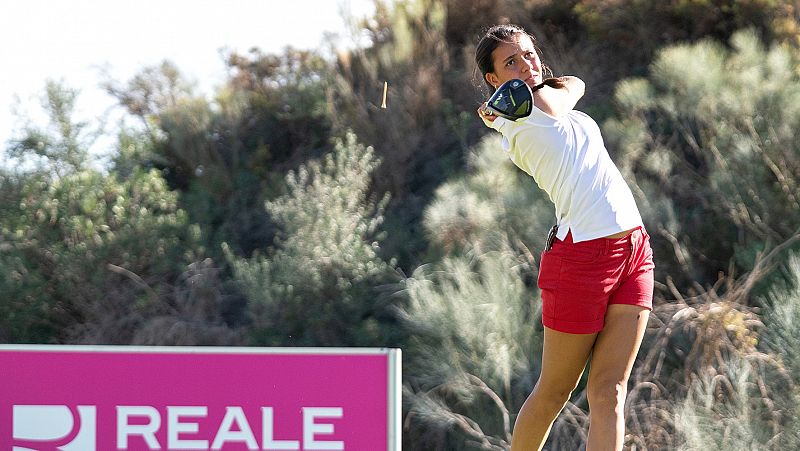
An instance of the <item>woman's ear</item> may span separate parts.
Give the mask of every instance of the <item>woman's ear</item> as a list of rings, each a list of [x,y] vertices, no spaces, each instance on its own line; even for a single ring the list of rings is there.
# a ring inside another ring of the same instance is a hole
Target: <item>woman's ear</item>
[[[485,80],[494,87],[497,88],[499,84],[499,79],[494,73],[490,72],[485,74]]]

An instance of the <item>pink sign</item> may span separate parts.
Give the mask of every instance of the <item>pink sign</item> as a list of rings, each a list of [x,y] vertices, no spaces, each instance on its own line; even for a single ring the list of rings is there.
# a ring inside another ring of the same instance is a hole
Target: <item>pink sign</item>
[[[209,348],[89,346],[0,346],[0,449],[84,451],[103,450],[331,450],[400,451],[400,349],[295,348]]]

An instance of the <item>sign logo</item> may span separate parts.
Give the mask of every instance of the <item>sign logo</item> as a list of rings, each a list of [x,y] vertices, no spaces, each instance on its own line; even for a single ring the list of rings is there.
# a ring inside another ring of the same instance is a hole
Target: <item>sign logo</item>
[[[13,405],[13,451],[42,450],[40,449],[67,451],[94,451],[96,447],[96,407],[83,405],[75,407],[60,405]]]

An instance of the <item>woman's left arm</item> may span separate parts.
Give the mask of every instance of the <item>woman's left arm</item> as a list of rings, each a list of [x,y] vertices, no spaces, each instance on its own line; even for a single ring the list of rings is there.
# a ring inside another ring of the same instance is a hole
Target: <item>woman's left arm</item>
[[[573,76],[560,77],[563,87],[555,88],[546,85],[534,92],[534,104],[538,108],[551,116],[558,117],[571,111],[584,94],[585,90],[585,83],[577,77]]]

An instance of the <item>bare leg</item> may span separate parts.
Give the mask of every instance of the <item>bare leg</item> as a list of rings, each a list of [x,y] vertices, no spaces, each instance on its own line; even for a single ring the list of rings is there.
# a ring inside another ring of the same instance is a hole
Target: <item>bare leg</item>
[[[560,332],[545,327],[541,375],[533,391],[526,400],[519,413],[514,428],[511,447],[512,451],[525,451],[540,450],[544,444],[554,421],[569,399],[571,393],[578,384],[593,346],[597,334],[572,334]]]
[[[624,405],[627,393],[627,383],[646,328],[650,312],[640,306],[612,304],[607,309],[604,329],[599,333],[595,344],[589,372],[588,393],[590,424],[587,451],[622,451],[625,432]]]

